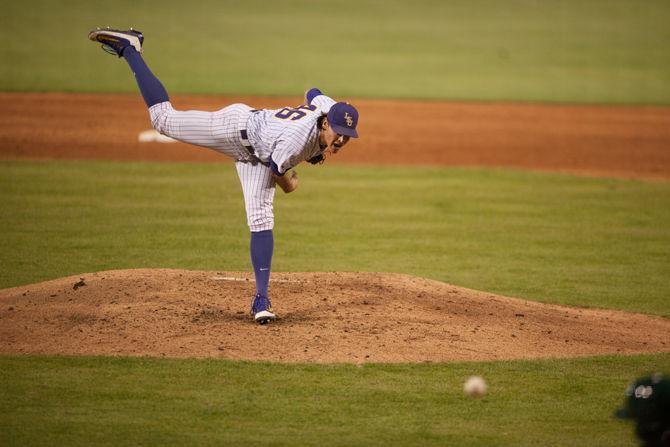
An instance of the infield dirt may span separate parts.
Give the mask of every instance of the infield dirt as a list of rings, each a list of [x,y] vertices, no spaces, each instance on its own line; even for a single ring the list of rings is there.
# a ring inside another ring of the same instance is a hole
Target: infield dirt
[[[254,284],[247,273],[164,270],[131,270],[83,274],[83,286],[79,275],[0,291],[0,353],[204,357],[292,362],[408,362],[505,359],[669,352],[670,319],[608,310],[570,308],[503,297],[404,275],[363,273],[273,273],[273,300],[280,318],[273,324],[261,327],[253,323],[247,311]],[[670,107],[615,107],[520,104],[490,104],[360,100],[360,138],[327,163],[404,164],[462,166],[496,166],[667,181],[670,177]],[[0,93],[0,159],[88,159],[165,161],[230,162],[215,152],[183,144],[139,143],[136,136],[151,126],[140,95],[105,95]],[[216,110],[231,102],[244,102],[255,107],[279,107],[300,102],[299,98],[174,97],[172,102],[180,109]]]
[[[373,100],[352,100],[360,110],[360,139],[352,141],[341,153],[329,159],[326,163],[439,165],[456,166],[497,166],[629,178],[670,179],[670,107],[624,107],[483,103],[470,103]],[[154,161],[230,162],[227,158],[213,151],[184,144],[138,143],[138,133],[151,127],[146,109],[140,95],[95,95],[48,93],[0,93],[0,158],[141,160]],[[170,98],[177,109],[217,110],[231,103],[242,102],[258,108],[272,108],[300,104],[301,98],[265,98],[198,96],[177,96]]]

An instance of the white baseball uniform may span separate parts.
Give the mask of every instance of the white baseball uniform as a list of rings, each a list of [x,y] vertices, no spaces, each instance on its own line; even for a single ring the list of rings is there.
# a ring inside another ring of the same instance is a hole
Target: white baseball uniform
[[[319,143],[318,117],[328,113],[335,101],[324,95],[318,95],[308,104],[295,108],[255,110],[244,104],[233,104],[215,112],[191,111],[176,111],[168,101],[156,104],[149,108],[152,124],[158,132],[183,142],[213,149],[234,159],[244,195],[248,226],[252,232],[271,230],[274,226],[273,203],[276,185],[271,173],[282,175],[301,162],[321,154],[324,150]]]

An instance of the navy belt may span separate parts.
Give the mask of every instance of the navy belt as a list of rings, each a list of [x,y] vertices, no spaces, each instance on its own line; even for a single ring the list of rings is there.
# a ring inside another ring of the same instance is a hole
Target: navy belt
[[[255,156],[255,152],[254,149],[249,142],[248,138],[248,134],[246,129],[241,129],[240,132],[241,143],[249,153],[253,156]]]
[[[269,166],[269,164],[260,160],[255,153],[254,149],[251,145],[248,140],[248,134],[246,129],[242,129],[240,132],[240,139],[243,146],[248,151],[251,156],[252,160],[251,159],[252,164],[260,163],[266,166]]]

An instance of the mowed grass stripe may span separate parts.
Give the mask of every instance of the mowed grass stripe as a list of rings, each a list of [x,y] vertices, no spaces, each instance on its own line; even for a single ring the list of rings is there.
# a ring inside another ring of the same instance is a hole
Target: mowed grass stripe
[[[94,1],[70,0],[65,4],[44,0],[5,3],[0,21],[0,61],[0,91],[136,92],[135,82],[125,62],[104,54],[85,38],[93,26],[135,27],[146,33],[145,58],[171,93],[298,95],[315,85],[339,99],[360,97],[657,104],[670,104],[670,60],[667,49],[670,44],[670,3],[663,0],[647,0],[642,7],[637,0],[565,0],[545,2],[478,0],[359,1],[342,0],[335,9],[326,1],[290,0],[280,2],[199,0],[187,8],[179,0],[145,1],[118,0],[111,9],[100,8]]]
[[[633,444],[632,426],[614,419],[613,412],[623,401],[623,392],[631,377],[670,368],[670,354],[656,356],[612,357],[558,360],[443,364],[374,365],[289,365],[206,360],[119,358],[0,357],[0,442],[4,445],[234,445],[313,446],[434,445],[476,446],[593,445],[622,446]],[[461,384],[471,374],[481,374],[489,381],[489,394],[481,400],[464,397]]]
[[[553,303],[621,309],[669,316],[670,236],[670,184],[497,170],[406,167],[360,167],[326,166],[300,168],[301,187],[290,195],[277,192],[274,271],[377,271],[413,274],[479,290]],[[179,164],[17,161],[0,163],[0,287],[10,287],[80,273],[122,268],[159,267],[238,271],[250,270],[247,229],[241,190],[232,164]]]

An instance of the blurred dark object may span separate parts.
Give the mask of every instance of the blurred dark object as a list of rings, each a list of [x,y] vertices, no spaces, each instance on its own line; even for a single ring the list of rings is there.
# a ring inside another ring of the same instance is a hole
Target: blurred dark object
[[[617,418],[635,421],[636,434],[644,447],[670,447],[670,378],[661,374],[656,374],[651,376],[643,377],[630,384],[626,390],[626,399],[624,405],[614,413]]]

